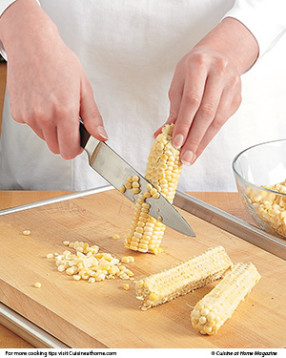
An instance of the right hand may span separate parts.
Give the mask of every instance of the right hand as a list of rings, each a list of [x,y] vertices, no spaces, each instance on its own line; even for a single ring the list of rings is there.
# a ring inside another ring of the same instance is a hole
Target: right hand
[[[28,124],[38,136],[45,140],[50,150],[55,154],[59,154],[65,159],[72,159],[82,152],[80,145],[79,122],[80,116],[89,133],[98,139],[105,141],[107,137],[99,111],[93,97],[93,90],[76,55],[65,45],[58,32],[55,25],[34,0],[18,0],[5,11],[0,20],[0,32],[8,60],[7,73],[7,86],[9,94],[11,115],[16,122]]]

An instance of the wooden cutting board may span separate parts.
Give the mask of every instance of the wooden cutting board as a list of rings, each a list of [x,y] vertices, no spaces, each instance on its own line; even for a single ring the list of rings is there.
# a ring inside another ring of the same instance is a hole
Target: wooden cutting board
[[[262,348],[285,347],[286,310],[285,305],[286,299],[285,295],[286,269],[285,261],[196,217],[182,211],[183,216],[189,221],[196,233],[196,238],[187,237],[167,228],[162,246],[166,251],[159,255],[137,253],[126,249],[123,244],[124,237],[129,227],[134,205],[115,191],[109,191],[11,214],[0,217],[0,239],[1,249],[0,272],[0,298],[2,302],[71,347],[100,348],[98,347],[117,348]],[[262,277],[249,296],[239,306],[233,316],[219,331],[216,336],[202,336],[193,329],[190,320],[190,313],[195,303],[207,293],[216,283],[179,298],[169,303],[144,311],[139,310],[139,302],[135,297],[134,283],[129,291],[123,289],[124,280],[117,279],[91,284],[84,281],[77,282],[68,276],[57,271],[54,261],[46,258],[46,254],[53,252],[62,253],[66,248],[63,244],[64,240],[75,241],[77,240],[99,245],[102,251],[109,252],[119,258],[126,255],[134,255],[135,262],[127,265],[135,274],[135,279],[157,272],[203,252],[208,248],[223,245],[234,263],[253,261]],[[23,236],[23,230],[31,230],[31,236]],[[122,240],[115,240],[111,237],[115,234],[119,234]],[[38,280],[43,286],[37,289],[33,286]]]

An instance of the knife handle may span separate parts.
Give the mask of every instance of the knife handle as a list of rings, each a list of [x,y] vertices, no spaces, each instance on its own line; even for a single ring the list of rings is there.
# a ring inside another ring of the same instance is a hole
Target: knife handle
[[[89,132],[87,131],[81,119],[81,117],[79,121],[80,123],[79,129],[80,133],[80,144],[82,148],[85,148],[86,145],[90,136]]]

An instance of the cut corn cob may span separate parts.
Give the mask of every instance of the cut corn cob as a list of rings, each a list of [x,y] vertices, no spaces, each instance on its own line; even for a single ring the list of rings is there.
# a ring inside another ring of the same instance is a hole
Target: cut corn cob
[[[251,290],[259,280],[261,277],[256,268],[252,263],[247,264],[239,263],[234,266],[232,270],[227,273],[221,282],[197,303],[191,313],[191,318],[192,324],[195,329],[199,330],[201,334],[206,334],[211,335],[215,334],[228,318],[230,318],[238,305]]]
[[[152,185],[147,186],[147,191],[139,195],[137,199],[136,206],[130,228],[125,241],[125,246],[133,250],[143,252],[149,252],[157,254],[162,251],[160,246],[165,230],[165,225],[160,221],[148,215],[150,206],[146,201],[147,197],[159,198],[159,191],[168,201],[172,202],[174,198],[179,178],[182,168],[182,164],[180,160],[180,151],[172,146],[172,138],[173,124],[164,126],[161,134],[156,139],[152,146],[148,161],[146,173],[146,178]],[[140,185],[137,179],[135,182]],[[134,182],[134,177],[132,180]]]
[[[188,293],[196,289],[204,286],[211,282],[220,278],[232,266],[232,262],[222,246],[221,246],[207,250],[207,251],[201,255],[191,259],[162,272],[149,276],[136,283],[136,293],[137,299],[142,300],[141,310],[144,310],[172,300],[177,297]]]

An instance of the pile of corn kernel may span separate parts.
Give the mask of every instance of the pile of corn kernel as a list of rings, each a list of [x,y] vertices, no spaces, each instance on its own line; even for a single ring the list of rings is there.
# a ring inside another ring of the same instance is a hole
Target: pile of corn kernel
[[[120,260],[114,257],[109,253],[99,252],[99,248],[96,244],[91,246],[87,243],[78,241],[74,242],[64,241],[64,245],[74,250],[74,254],[70,250],[66,250],[61,254],[51,253],[46,256],[49,259],[54,259],[58,270],[59,271],[73,277],[73,279],[77,281],[81,280],[85,280],[91,283],[103,281],[106,279],[112,279],[119,277],[120,279],[133,280],[134,273],[122,263],[130,263],[134,262],[134,256],[125,256]]]
[[[286,196],[285,198],[272,192],[263,191],[258,193],[253,191],[250,187],[247,192],[249,200],[255,209],[258,216],[272,229],[281,236],[286,237]],[[284,182],[270,186],[261,186],[264,188],[268,189],[281,193],[286,194],[286,179]]]

